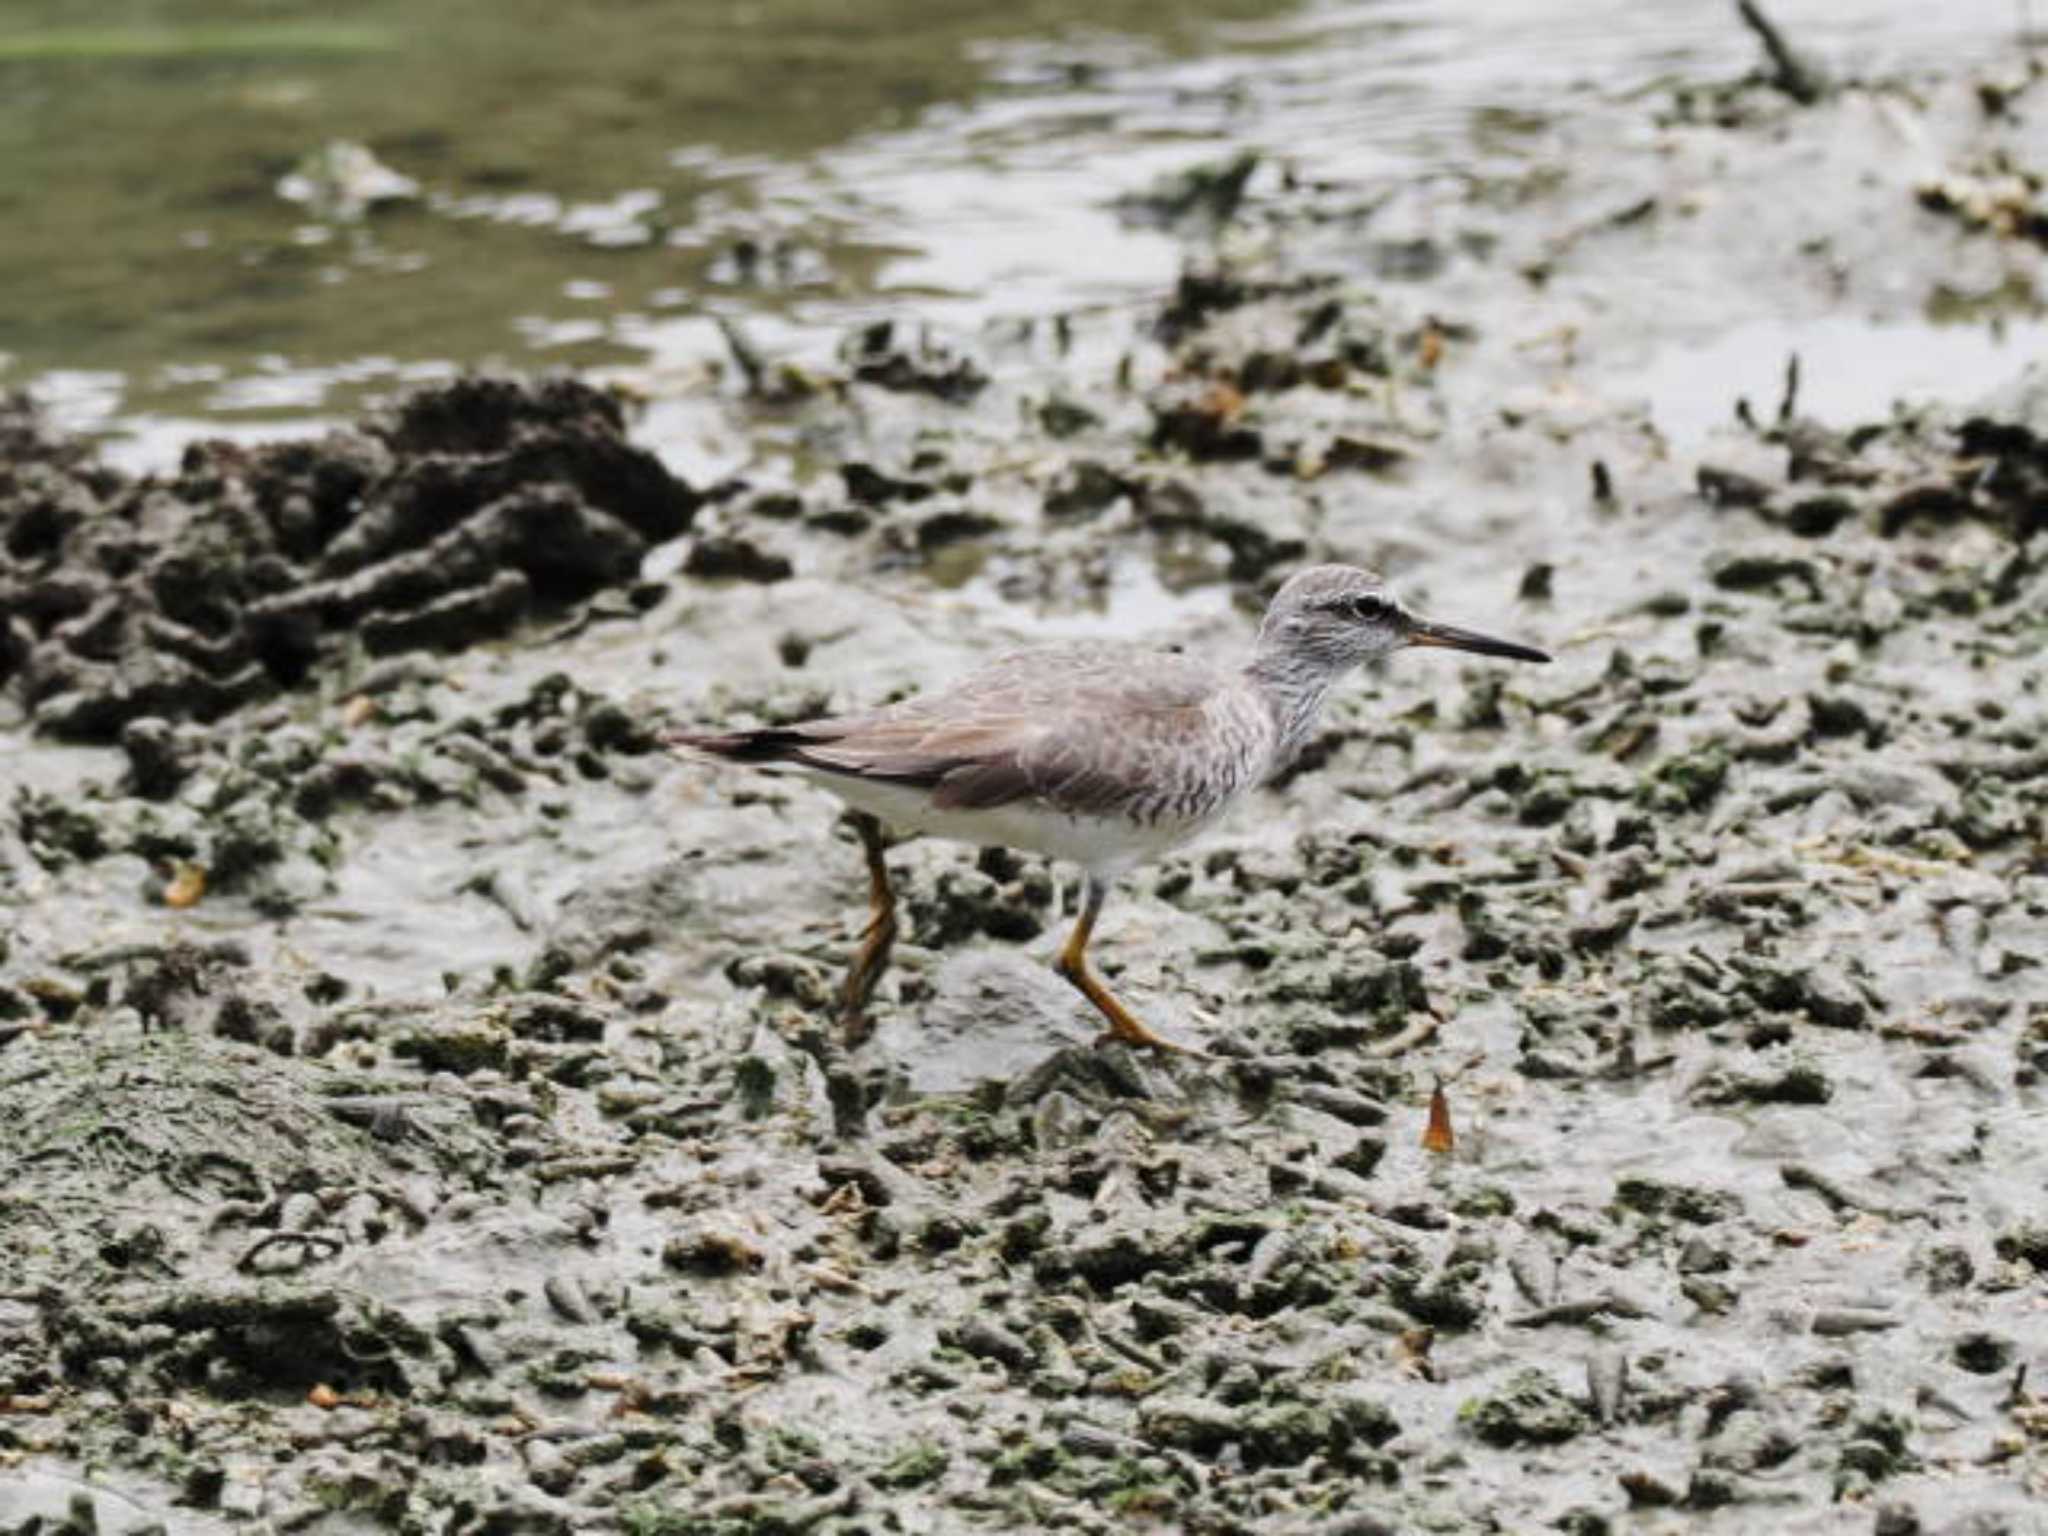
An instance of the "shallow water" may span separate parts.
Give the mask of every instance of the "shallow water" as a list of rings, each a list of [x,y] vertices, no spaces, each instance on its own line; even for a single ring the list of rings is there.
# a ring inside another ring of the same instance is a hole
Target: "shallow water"
[[[1696,445],[1731,420],[1732,400],[1747,399],[1758,409],[1774,408],[1784,389],[1786,359],[1799,358],[1801,407],[1819,419],[1832,422],[1883,420],[1900,404],[1971,392],[1985,382],[2017,375],[2024,366],[2048,352],[2048,323],[2038,319],[1977,325],[1918,321],[1874,323],[1838,314],[1793,324],[1767,320],[1738,326],[1699,347],[1675,347],[1661,354],[1637,381],[1653,417],[1672,438]]]
[[[34,0],[0,26],[1,381],[30,385],[69,424],[120,433],[127,463],[165,464],[195,431],[304,432],[408,383],[491,362],[626,367],[656,396],[700,391],[727,351],[710,317],[737,317],[771,356],[819,359],[847,327],[913,298],[922,317],[972,328],[1018,317],[1128,305],[1172,280],[1190,239],[1122,216],[1112,202],[1193,165],[1252,149],[1301,176],[1358,183],[1371,196],[1432,177],[1513,177],[1553,156],[1557,114],[1750,68],[1759,50],[1728,10],[1687,0],[1424,5],[1213,0],[1168,12],[1133,2],[948,8],[942,22],[915,6],[862,7],[857,22],[816,0],[698,9],[606,0],[579,8],[572,38],[545,7],[368,0],[336,22],[323,7],[201,1],[107,7]],[[1839,74],[1946,65],[2009,51],[2030,18],[2009,0],[1907,8],[1872,0],[1829,0],[1785,19],[1798,44]],[[1930,346],[1962,361],[1989,354],[1989,320],[1895,316],[1855,342],[1856,406],[1923,386]],[[359,142],[421,192],[350,223],[284,199],[278,186],[306,156],[333,141]],[[1668,377],[1738,379],[1746,341],[1652,357],[1646,383],[1687,428],[1710,413]],[[2025,327],[2041,307],[2030,291],[2005,316]]]

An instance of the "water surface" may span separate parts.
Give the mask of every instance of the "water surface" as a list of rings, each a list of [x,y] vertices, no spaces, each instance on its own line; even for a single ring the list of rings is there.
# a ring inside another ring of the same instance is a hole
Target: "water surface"
[[[714,6],[595,0],[565,14],[533,0],[362,0],[346,7],[248,0],[22,0],[0,28],[1,381],[31,385],[74,423],[126,432],[129,457],[160,463],[190,431],[302,431],[406,382],[490,363],[642,366],[678,389],[725,348],[710,317],[740,317],[782,355],[822,354],[850,323],[907,312],[967,326],[1133,301],[1169,281],[1201,237],[1125,217],[1114,201],[1197,164],[1249,149],[1301,175],[1352,179],[1368,190],[1434,177],[1507,174],[1553,152],[1548,130],[1564,114],[1750,68],[1758,49],[1729,9],[1682,0],[1462,4],[1211,0],[1169,9],[1130,0],[931,6],[780,0]],[[1907,9],[1873,0],[1826,0],[1785,18],[1803,47],[1841,74],[1930,66],[2009,50],[2026,16],[2006,0]],[[287,176],[336,142],[360,145],[419,192],[353,219],[279,195]]]

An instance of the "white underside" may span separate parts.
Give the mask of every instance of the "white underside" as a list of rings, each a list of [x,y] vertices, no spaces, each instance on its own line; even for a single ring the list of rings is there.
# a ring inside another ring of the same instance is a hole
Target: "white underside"
[[[807,779],[827,789],[853,807],[876,816],[893,831],[933,836],[983,846],[1001,846],[1067,860],[1104,879],[1112,878],[1189,838],[1207,823],[1167,819],[1153,825],[1141,825],[1120,817],[1071,816],[1050,809],[1041,802],[1018,802],[987,809],[952,811],[935,808],[925,792],[909,787],[800,770]]]

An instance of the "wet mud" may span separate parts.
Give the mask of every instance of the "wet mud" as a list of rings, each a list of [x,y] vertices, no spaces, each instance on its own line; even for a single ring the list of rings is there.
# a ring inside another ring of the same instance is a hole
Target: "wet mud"
[[[1643,136],[1590,155],[1586,175],[1364,198],[1356,187],[1236,178],[1221,234],[1115,347],[1051,316],[1022,336],[943,338],[906,321],[850,336],[836,377],[763,369],[733,418],[790,454],[715,486],[677,480],[592,385],[467,380],[312,445],[193,449],[175,476],[130,481],[14,410],[0,480],[7,797],[0,825],[0,1529],[727,1533],[1080,1529],[1345,1534],[1412,1530],[2033,1532],[2048,1484],[2042,1309],[2048,1290],[2046,785],[2048,378],[1987,379],[1872,421],[1813,420],[1796,375],[1688,441],[1614,381],[1631,337],[1683,332],[1643,270],[1727,294],[1756,272],[1839,303],[2041,256],[2025,227],[1965,226],[1892,171],[1872,115],[1905,113],[1958,164],[2035,145],[2038,84],[1815,82],[1810,103],[1762,78],[1630,103]],[[783,721],[930,682],[1019,637],[1157,628],[1165,641],[1229,652],[1292,565],[1332,557],[1374,562],[1428,608],[1559,652],[1541,672],[1407,656],[1347,689],[1303,763],[1246,816],[1127,882],[1097,941],[1102,970],[1148,1022],[1214,1057],[1169,1060],[1093,1044],[1094,1020],[1044,968],[1074,895],[1037,859],[923,843],[894,850],[908,921],[866,1045],[838,1043],[832,993],[863,916],[860,854],[821,793],[669,759],[661,726]],[[1457,1145],[1424,1150],[1426,1105],[1443,1086]]]

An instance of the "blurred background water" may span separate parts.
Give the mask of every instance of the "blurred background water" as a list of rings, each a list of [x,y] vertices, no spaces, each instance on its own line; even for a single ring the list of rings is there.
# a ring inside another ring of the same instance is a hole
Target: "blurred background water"
[[[1307,174],[1370,181],[1485,170],[1524,155],[1552,116],[1590,98],[1628,99],[1680,80],[1739,75],[1759,54],[1729,6],[1693,0],[1209,0],[1168,7],[1146,0],[863,0],[579,0],[8,0],[0,30],[0,386],[29,387],[71,424],[112,433],[148,462],[194,430],[303,431],[405,381],[481,364],[597,364],[677,371],[723,350],[715,317],[738,319],[783,354],[817,348],[862,319],[903,312],[963,325],[1125,301],[1172,281],[1188,237],[1128,216],[1115,201],[1188,166],[1251,148]],[[2033,25],[2018,0],[1804,0],[1779,16],[1804,46],[1847,73],[1996,58]]]

